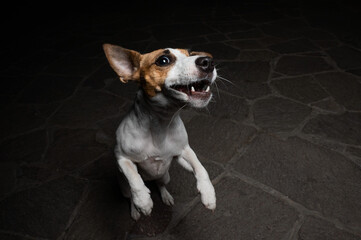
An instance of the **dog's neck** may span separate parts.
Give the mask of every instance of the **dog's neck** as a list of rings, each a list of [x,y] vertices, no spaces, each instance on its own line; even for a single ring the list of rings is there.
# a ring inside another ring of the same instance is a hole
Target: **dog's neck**
[[[169,127],[172,122],[177,118],[179,118],[180,109],[183,107],[178,104],[174,104],[171,102],[163,103],[158,99],[156,100],[148,97],[142,88],[137,93],[134,105],[134,110],[136,115],[139,120],[145,120],[148,122],[166,126]]]

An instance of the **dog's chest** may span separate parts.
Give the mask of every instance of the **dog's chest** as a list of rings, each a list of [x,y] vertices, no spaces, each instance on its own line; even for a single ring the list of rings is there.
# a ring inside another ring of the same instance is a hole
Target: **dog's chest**
[[[187,134],[183,125],[176,128],[169,128],[166,132],[160,133],[159,132],[150,134],[150,138],[144,152],[143,159],[142,161],[138,162],[138,166],[141,168],[141,173],[145,179],[149,180],[158,178],[164,175],[168,170],[174,157],[176,157],[180,155],[185,147],[188,143]]]

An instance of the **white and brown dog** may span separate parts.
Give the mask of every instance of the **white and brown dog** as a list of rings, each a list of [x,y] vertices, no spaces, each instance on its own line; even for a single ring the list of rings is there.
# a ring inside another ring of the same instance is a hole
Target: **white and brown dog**
[[[164,186],[170,181],[168,170],[174,158],[186,169],[193,172],[197,181],[197,188],[201,195],[201,200],[207,209],[215,210],[216,200],[214,188],[206,171],[189,145],[187,133],[178,111],[187,106],[198,108],[206,107],[212,96],[210,89],[211,84],[215,81],[217,74],[211,55],[204,52],[190,52],[184,49],[175,49],[171,48],[161,49],[145,54],[141,54],[136,51],[105,43],[103,47],[107,58],[111,66],[117,74],[122,82],[137,81],[141,87],[137,93],[134,106],[121,122],[116,132],[117,142],[115,153],[119,168],[126,178],[129,184],[122,186],[123,195],[131,199],[131,217],[136,220],[140,218],[140,211],[145,215],[150,215],[153,206],[150,191],[145,185],[143,180],[156,180],[164,203],[170,205],[174,204],[173,198]]]

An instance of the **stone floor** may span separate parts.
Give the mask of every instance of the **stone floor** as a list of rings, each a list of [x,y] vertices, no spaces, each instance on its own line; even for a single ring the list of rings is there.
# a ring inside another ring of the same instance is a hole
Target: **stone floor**
[[[208,239],[347,240],[361,239],[361,29],[352,27],[361,11],[349,4],[329,5],[318,8],[304,1],[287,2],[245,1],[238,5],[213,2],[191,8],[185,4],[170,8],[156,1],[155,5],[148,3],[135,12],[138,3],[115,8],[95,4],[85,10],[81,8],[63,14],[48,12],[14,23],[9,19],[8,26],[10,43],[0,51],[4,64],[0,72],[2,83],[0,92],[2,113],[0,128],[0,239],[30,239]],[[130,218],[129,203],[121,196],[116,179],[117,170],[112,152],[114,144],[114,132],[122,117],[130,106],[137,87],[131,84],[120,84],[107,63],[100,45],[106,41],[143,52],[166,47],[176,47],[207,51],[214,55],[220,77],[213,88],[214,100],[205,111],[185,110],[182,114],[188,132],[191,145],[208,171],[215,186],[217,197],[217,208],[214,213],[203,208],[197,193],[194,177],[174,163],[171,168],[171,181],[168,188],[175,198],[175,205],[171,208],[162,204],[157,190],[149,183],[155,204],[152,215],[135,222]]]

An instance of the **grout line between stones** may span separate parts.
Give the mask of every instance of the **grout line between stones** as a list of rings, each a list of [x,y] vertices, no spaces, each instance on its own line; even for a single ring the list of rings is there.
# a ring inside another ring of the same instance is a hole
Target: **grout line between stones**
[[[57,239],[57,240],[61,240],[65,238],[66,235],[70,229],[72,225],[78,214],[78,213],[86,199],[90,191],[90,185],[88,182],[84,189],[82,195],[79,200],[72,213],[70,216],[66,226],[64,230],[61,234]]]
[[[10,235],[10,236],[19,237],[22,239],[29,240],[50,240],[46,238],[34,237],[28,235],[24,235],[17,233],[9,231],[1,230],[0,229],[0,233],[4,233]]]
[[[256,180],[241,173],[231,170],[228,173],[229,176],[238,178],[239,179],[247,184],[252,186],[282,201],[292,207],[301,214],[303,214],[306,216],[312,216],[320,219],[330,223],[338,228],[353,234],[361,237],[361,228],[359,229],[350,227],[341,222],[337,219],[332,218],[323,216],[319,211],[311,210],[296,202],[291,199],[287,196],[273,188],[262,183],[257,181]]]

